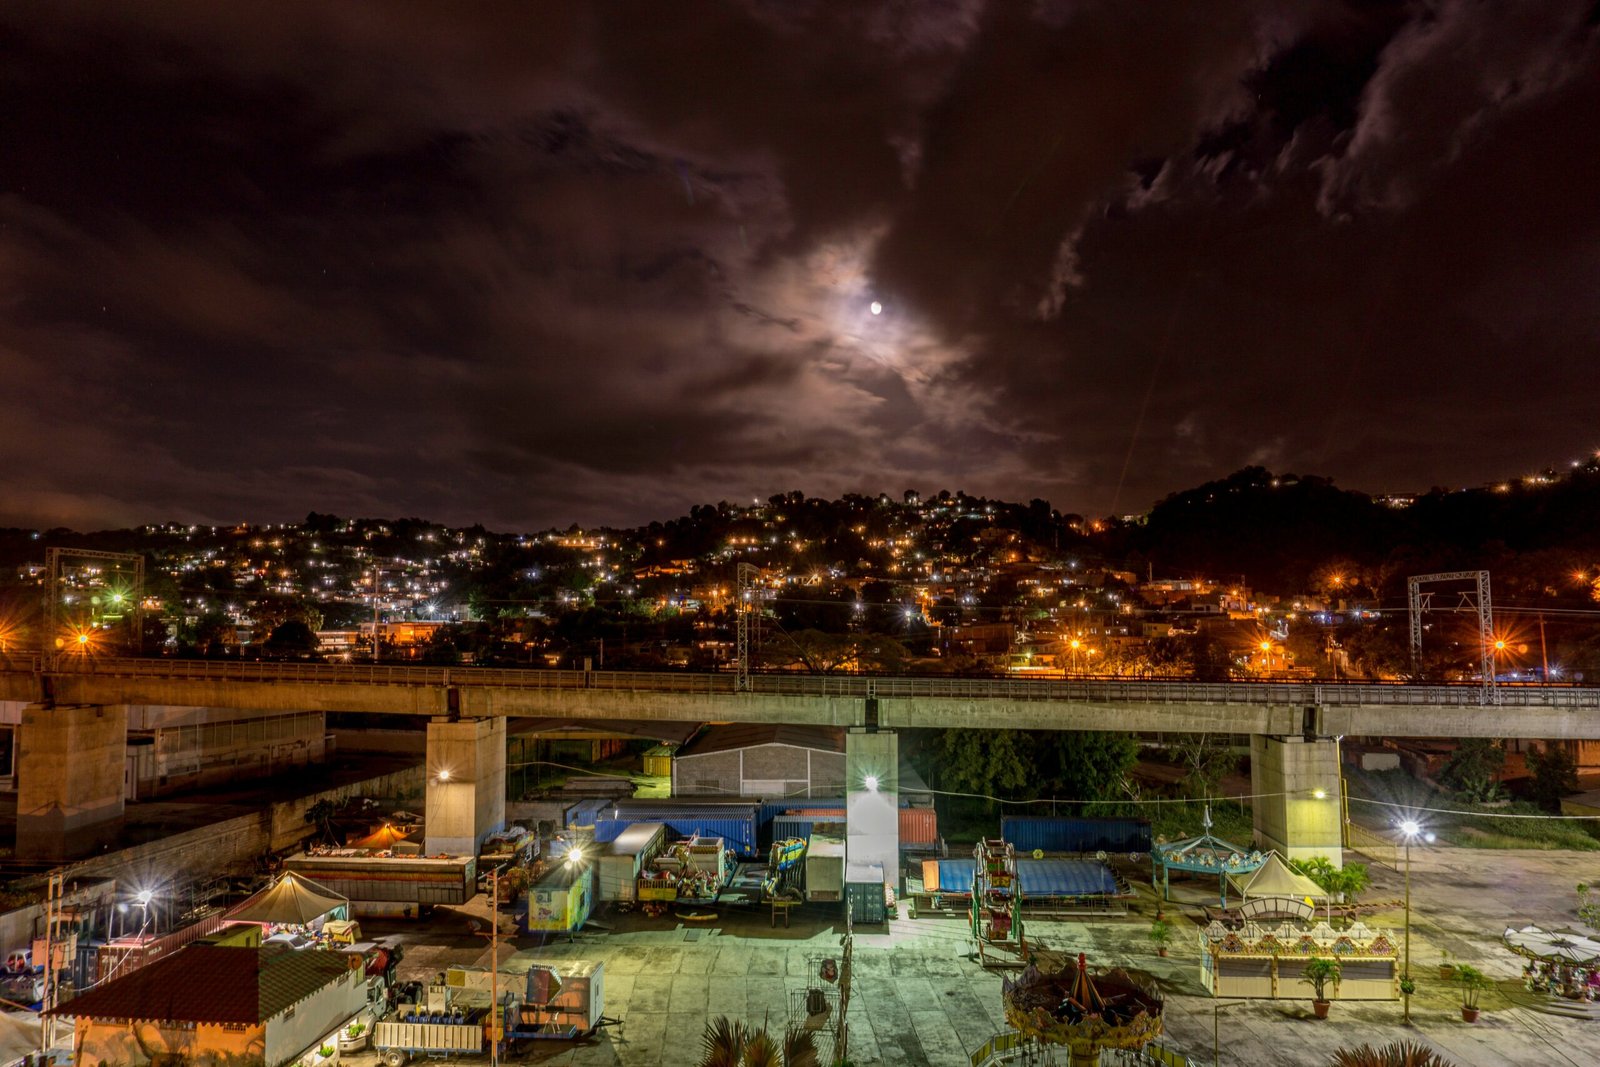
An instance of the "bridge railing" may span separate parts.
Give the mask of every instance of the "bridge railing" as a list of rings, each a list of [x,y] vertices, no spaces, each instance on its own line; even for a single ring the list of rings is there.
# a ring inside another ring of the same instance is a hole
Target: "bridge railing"
[[[1484,692],[1478,685],[1420,685],[1314,682],[1202,682],[1181,680],[990,678],[917,676],[754,674],[749,679],[754,695],[865,699],[927,699],[1095,704],[1161,704],[1300,707],[1379,706],[1478,707]],[[552,690],[580,689],[715,695],[734,695],[737,681],[732,673],[591,671],[436,666],[114,658],[63,656],[0,659],[0,671],[244,682],[352,683],[406,686],[462,686]],[[1496,688],[1497,706],[1600,710],[1600,688],[1507,685]]]

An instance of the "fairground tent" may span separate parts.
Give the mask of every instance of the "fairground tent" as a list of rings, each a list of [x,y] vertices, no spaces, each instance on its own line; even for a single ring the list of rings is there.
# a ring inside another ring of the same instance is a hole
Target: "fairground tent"
[[[348,915],[348,900],[294,872],[287,872],[274,884],[244,901],[227,914],[226,919],[230,921],[284,925],[309,926],[323,917],[342,918]]]
[[[1263,863],[1252,874],[1230,878],[1243,899],[1269,897],[1310,898],[1314,901],[1328,901],[1329,895],[1311,879],[1290,869],[1275,851],[1268,853]]]
[[[40,1052],[41,1036],[41,1024],[38,1016],[30,1012],[2,1012],[0,1016],[0,1067],[8,1067]]]
[[[1163,900],[1170,900],[1170,874],[1172,870],[1218,877],[1219,906],[1227,907],[1227,878],[1238,879],[1257,870],[1266,859],[1259,850],[1241,848],[1211,833],[1212,822],[1209,805],[1204,810],[1202,835],[1174,842],[1159,844],[1152,850],[1152,886],[1159,883]]]
[[[387,823],[370,835],[348,842],[349,847],[376,850],[392,850],[396,843],[407,839],[410,835]]]

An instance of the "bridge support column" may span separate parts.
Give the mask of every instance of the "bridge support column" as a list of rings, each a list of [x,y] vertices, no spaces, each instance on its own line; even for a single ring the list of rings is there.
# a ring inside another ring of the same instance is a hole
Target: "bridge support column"
[[[1335,866],[1342,866],[1341,781],[1337,741],[1329,739],[1307,740],[1298,736],[1282,737],[1251,735],[1251,776],[1255,838],[1260,849],[1277,849],[1285,858],[1298,860],[1318,856],[1326,856]]]
[[[847,881],[867,880],[861,865],[881,865],[883,879],[900,891],[898,765],[898,737],[893,731],[878,732],[852,728],[846,734],[845,771],[847,834],[846,847]]]
[[[507,749],[504,718],[432,721],[427,726],[425,838],[424,847],[427,854],[476,855],[484,837],[505,824],[505,766]]]
[[[127,708],[121,705],[90,705],[48,706],[36,704],[24,708],[18,733],[16,853],[19,859],[62,861],[91,853],[113,840],[121,828],[124,809],[127,738]]]

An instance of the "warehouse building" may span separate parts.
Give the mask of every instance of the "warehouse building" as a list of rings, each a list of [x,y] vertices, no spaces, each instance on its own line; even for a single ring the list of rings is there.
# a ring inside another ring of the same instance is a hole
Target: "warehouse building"
[[[841,728],[770,724],[732,724],[707,726],[681,747],[672,762],[672,794],[676,797],[841,797],[845,791],[845,731]]]

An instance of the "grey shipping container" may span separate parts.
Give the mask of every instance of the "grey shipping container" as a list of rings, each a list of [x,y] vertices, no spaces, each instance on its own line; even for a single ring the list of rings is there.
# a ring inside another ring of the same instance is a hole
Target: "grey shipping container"
[[[851,920],[856,923],[882,923],[886,921],[885,887],[882,864],[847,863],[844,889]]]
[[[1019,816],[1002,819],[1002,838],[1015,847],[1018,855],[1029,855],[1036,850],[1046,853],[1149,853],[1152,840],[1150,823],[1146,820],[1130,818],[1099,818]]]

